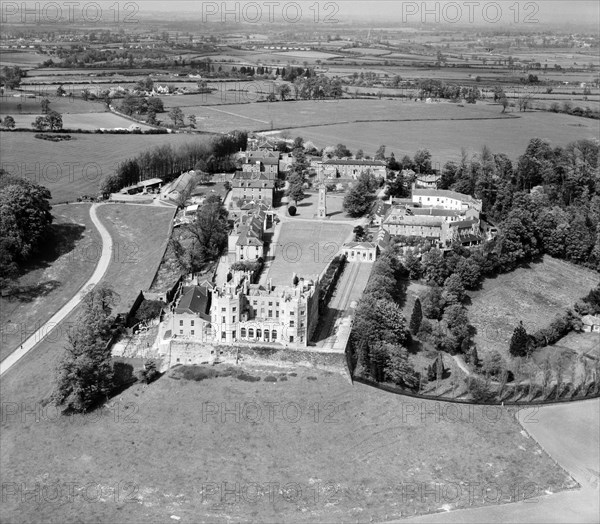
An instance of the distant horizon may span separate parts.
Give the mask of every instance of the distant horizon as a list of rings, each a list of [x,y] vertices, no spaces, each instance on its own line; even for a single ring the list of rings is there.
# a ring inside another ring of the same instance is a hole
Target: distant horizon
[[[155,0],[143,0],[137,3],[140,16],[146,18],[153,13],[172,13],[175,20],[183,15],[214,22],[238,21],[264,28],[264,22],[293,24],[296,17],[298,22],[333,27],[338,23],[362,21],[366,24],[384,22],[388,25],[398,23],[405,26],[420,25],[446,25],[450,27],[488,27],[501,26],[516,29],[521,25],[527,29],[548,26],[598,26],[600,22],[600,3],[596,0],[542,0],[535,2],[527,1],[505,0],[469,2],[465,0],[415,1],[380,0],[339,0],[335,2],[308,0],[270,2],[266,0],[250,1],[217,1],[199,2],[195,0],[173,0],[166,2]],[[260,7],[262,13],[258,13],[256,6]],[[109,5],[110,0],[101,0]],[[293,4],[300,7],[300,13]],[[236,9],[240,16],[236,19]],[[224,12],[223,4],[229,13]],[[257,22],[252,24],[254,18]]]

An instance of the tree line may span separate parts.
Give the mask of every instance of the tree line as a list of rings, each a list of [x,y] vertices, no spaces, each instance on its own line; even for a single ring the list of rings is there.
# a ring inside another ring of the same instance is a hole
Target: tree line
[[[229,157],[234,153],[247,147],[247,132],[234,131],[231,133],[215,137],[208,141],[184,144],[175,148],[170,145],[162,145],[141,153],[135,157],[124,161],[118,166],[115,172],[107,175],[101,182],[100,191],[104,194],[114,193],[125,187],[150,178],[160,178],[165,182],[173,180],[183,172],[195,169],[212,173],[222,170],[228,170],[235,169],[235,165]]]

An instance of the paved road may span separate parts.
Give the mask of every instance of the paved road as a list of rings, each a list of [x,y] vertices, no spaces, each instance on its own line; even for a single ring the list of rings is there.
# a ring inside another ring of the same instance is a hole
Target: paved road
[[[0,376],[6,372],[20,359],[31,350],[47,335],[77,307],[81,301],[85,293],[100,282],[107,270],[111,260],[113,243],[109,233],[97,217],[97,209],[102,204],[93,204],[90,209],[90,215],[91,219],[101,236],[102,242],[102,250],[100,258],[92,276],[68,302],[47,322],[30,337],[16,350],[12,353],[0,363]]]

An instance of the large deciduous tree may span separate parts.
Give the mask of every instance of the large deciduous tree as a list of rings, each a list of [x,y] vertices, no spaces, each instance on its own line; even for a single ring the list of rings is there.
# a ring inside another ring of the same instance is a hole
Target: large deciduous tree
[[[89,292],[83,299],[83,310],[79,317],[76,327],[69,331],[66,352],[57,368],[56,383],[52,399],[67,412],[87,412],[107,399],[113,387],[113,371],[111,351],[108,345],[111,336],[114,319],[110,314],[119,297],[110,287],[100,286]]]
[[[48,231],[53,219],[49,202],[51,195],[49,190],[30,181],[19,177],[14,177],[5,172],[0,170],[0,246],[3,263],[0,272],[0,282],[6,284],[6,280],[15,277],[15,269],[35,254]]]

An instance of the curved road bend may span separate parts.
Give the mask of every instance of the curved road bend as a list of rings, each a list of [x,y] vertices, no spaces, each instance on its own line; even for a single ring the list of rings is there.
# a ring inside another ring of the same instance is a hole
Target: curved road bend
[[[113,243],[110,235],[108,231],[99,220],[96,213],[100,204],[93,204],[90,209],[90,216],[93,223],[100,233],[102,241],[102,250],[100,258],[94,272],[90,278],[68,302],[47,322],[31,336],[17,349],[7,357],[0,364],[0,376],[6,372],[19,360],[25,355],[57,325],[67,317],[80,303],[86,289],[97,285],[103,277],[107,270],[111,260]]]

